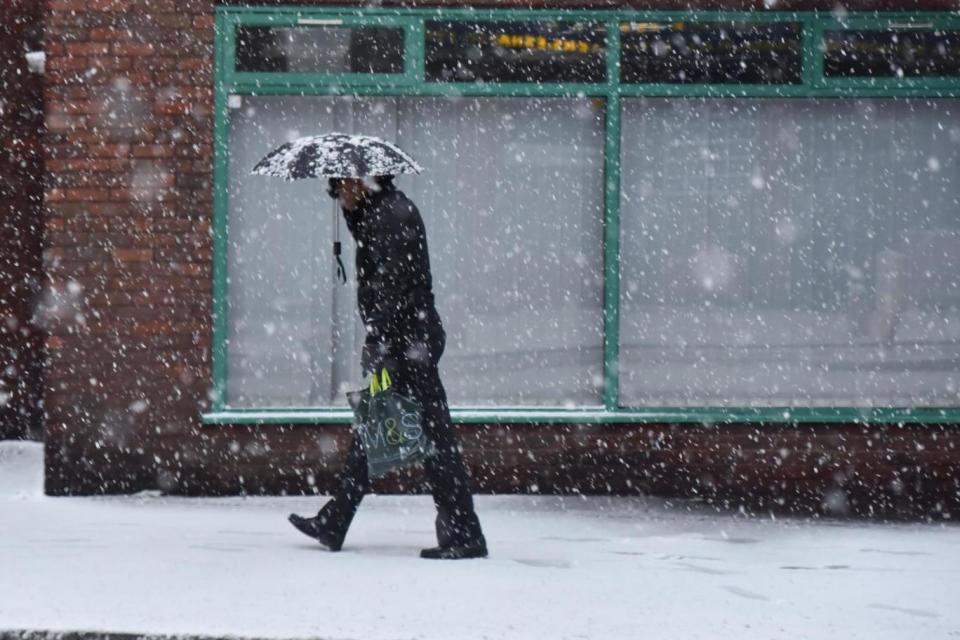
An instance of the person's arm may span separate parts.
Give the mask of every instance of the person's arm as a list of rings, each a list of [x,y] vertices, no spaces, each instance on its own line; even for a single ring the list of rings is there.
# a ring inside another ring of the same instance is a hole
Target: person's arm
[[[365,315],[364,320],[367,333],[361,363],[365,374],[379,370],[390,352],[393,341],[399,338],[404,316],[412,303],[411,292],[424,275],[417,272],[421,269],[424,233],[423,223],[415,206],[406,197],[397,198],[396,205],[381,216],[369,237],[371,253],[377,258],[377,272],[369,279],[369,283],[359,294],[364,302]]]
[[[353,237],[356,237],[362,216],[357,212],[341,208],[341,211],[348,230]]]

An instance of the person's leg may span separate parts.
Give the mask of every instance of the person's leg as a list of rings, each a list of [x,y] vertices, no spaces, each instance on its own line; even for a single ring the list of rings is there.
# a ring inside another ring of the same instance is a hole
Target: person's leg
[[[339,476],[337,489],[315,518],[302,518],[291,514],[290,520],[300,531],[318,540],[333,551],[340,549],[353,518],[364,496],[369,490],[369,478],[366,458],[360,438],[355,434],[348,456]]]
[[[437,448],[437,453],[425,462],[425,469],[437,510],[436,528],[439,547],[466,546],[483,542],[482,529],[474,507],[468,476],[459,445],[459,440],[453,430],[445,392],[436,366],[431,366],[421,377],[423,387],[420,398],[424,409],[424,422],[426,433]]]
[[[414,357],[403,358],[396,362],[398,387],[401,393],[417,399],[423,405],[423,419],[426,435],[435,445],[437,453],[425,462],[425,471],[438,513],[436,523],[438,542],[441,547],[464,546],[483,542],[482,530],[474,508],[468,477],[456,434],[452,426],[445,390],[439,375],[438,362],[444,348],[444,337],[441,333],[431,338],[423,336],[417,347],[408,353]]]
[[[354,433],[353,441],[346,460],[338,479],[338,487],[332,497],[318,513],[321,523],[328,527],[330,531],[334,532],[344,537],[364,496],[369,490],[369,480],[367,462],[362,443],[358,435]]]

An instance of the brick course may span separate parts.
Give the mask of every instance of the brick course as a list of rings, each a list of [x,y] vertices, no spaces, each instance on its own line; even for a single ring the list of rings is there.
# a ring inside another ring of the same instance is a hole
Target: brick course
[[[213,2],[197,0],[49,0],[46,7],[48,67],[45,96],[48,129],[44,142],[47,165],[45,266],[51,295],[47,310],[49,362],[46,405],[47,493],[59,495],[160,489],[181,494],[306,493],[329,490],[349,438],[347,426],[200,426],[199,416],[208,407],[211,367]],[[480,491],[591,493],[653,492],[690,497],[725,506],[890,516],[957,513],[960,436],[954,426],[822,425],[464,425],[460,427],[468,462]],[[417,475],[402,474],[377,483],[381,491],[420,491]],[[833,8],[834,3],[782,2],[776,8]],[[943,9],[951,3],[932,0],[908,8]],[[724,3],[725,8],[761,7],[762,2]],[[550,2],[551,6],[586,6],[583,2]],[[690,6],[670,1],[657,8]]]

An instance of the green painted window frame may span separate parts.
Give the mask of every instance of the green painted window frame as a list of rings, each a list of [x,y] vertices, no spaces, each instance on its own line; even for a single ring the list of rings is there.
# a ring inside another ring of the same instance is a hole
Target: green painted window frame
[[[397,9],[344,7],[219,7],[215,8],[213,286],[212,409],[201,417],[205,424],[338,424],[351,422],[349,410],[328,407],[230,408],[226,397],[227,357],[227,248],[229,128],[228,101],[230,95],[287,95],[567,97],[588,96],[605,99],[604,328],[604,383],[603,406],[570,409],[531,407],[455,408],[451,410],[456,423],[762,423],[960,423],[960,407],[629,407],[619,404],[619,289],[620,109],[622,99],[639,96],[820,98],[869,97],[960,98],[960,77],[884,78],[824,78],[822,57],[823,31],[841,28],[890,28],[890,23],[931,25],[935,28],[960,29],[960,14],[944,12],[886,12],[852,13],[842,16],[819,12],[791,12],[474,9]],[[625,84],[619,83],[620,23],[625,21],[746,22],[800,22],[803,28],[802,82],[790,85]],[[445,83],[424,81],[425,27],[426,20],[479,21],[562,20],[598,21],[606,25],[607,78],[603,83]],[[340,21],[344,25],[402,26],[405,30],[405,70],[403,74],[254,73],[234,71],[236,26],[296,26],[301,20]]]
[[[882,17],[853,15],[843,19],[832,18],[818,23],[817,40],[822,42],[824,31],[846,29],[855,30],[859,29],[874,30],[913,28],[953,30],[960,30],[960,22],[955,14],[938,14],[924,13],[903,15],[897,14],[877,14]],[[888,78],[884,77],[854,77],[825,79],[832,86],[867,89],[871,88],[897,90],[908,88],[931,91],[942,89],[949,91],[956,88],[960,78],[929,76],[925,77]],[[820,64],[819,69],[822,76],[822,57],[817,60]]]
[[[351,86],[389,84],[414,85],[417,80],[416,73],[422,66],[410,54],[411,42],[423,39],[419,30],[422,22],[408,17],[382,16],[374,20],[355,15],[307,15],[302,12],[272,12],[248,17],[233,23],[222,40],[218,37],[218,44],[222,43],[226,53],[225,72],[235,81],[242,84],[259,84],[265,86],[277,84],[286,85],[300,85],[320,82],[326,84],[344,83]],[[236,41],[236,30],[238,26],[289,28],[293,27],[328,26],[344,28],[354,26],[396,27],[404,29],[404,73],[342,73],[316,72],[312,73],[298,72],[238,72],[235,67]]]

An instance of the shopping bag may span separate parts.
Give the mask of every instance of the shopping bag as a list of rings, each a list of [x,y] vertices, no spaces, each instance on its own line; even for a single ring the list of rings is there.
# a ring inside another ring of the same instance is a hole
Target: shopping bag
[[[371,478],[381,477],[391,470],[420,463],[435,453],[435,448],[423,430],[423,406],[414,399],[399,394],[393,387],[388,371],[383,369],[380,375],[374,374],[369,388],[358,392],[348,392],[348,400],[354,412],[353,429],[360,439],[366,454],[369,474]]]

